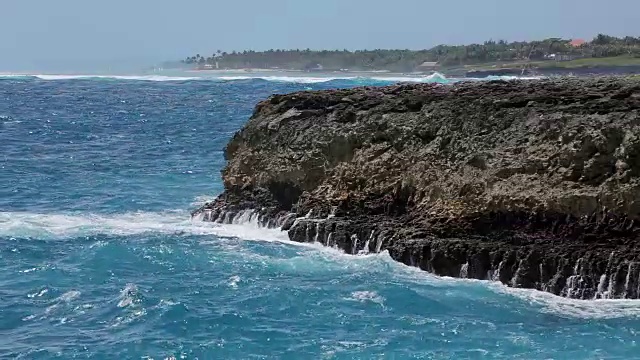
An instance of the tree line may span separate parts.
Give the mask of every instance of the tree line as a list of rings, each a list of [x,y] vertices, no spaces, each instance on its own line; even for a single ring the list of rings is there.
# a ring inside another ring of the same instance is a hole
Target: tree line
[[[450,67],[490,63],[547,60],[552,54],[568,56],[572,58],[597,58],[621,56],[625,55],[640,57],[640,37],[629,36],[621,38],[600,34],[590,41],[578,46],[571,45],[571,40],[552,38],[539,41],[523,42],[508,42],[504,40],[495,41],[489,40],[481,44],[459,45],[439,45],[427,50],[387,50],[383,49],[350,51],[346,50],[326,50],[318,51],[307,49],[254,51],[250,50],[240,52],[234,51],[229,53],[219,50],[210,56],[195,55],[184,59],[182,63],[201,66],[217,66],[222,69],[257,68],[273,68],[303,70],[385,70],[402,72],[413,71],[425,62],[437,62],[439,66]]]

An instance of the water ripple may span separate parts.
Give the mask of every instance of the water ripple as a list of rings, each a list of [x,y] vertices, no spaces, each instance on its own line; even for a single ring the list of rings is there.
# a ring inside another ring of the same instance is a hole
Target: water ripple
[[[637,338],[640,325],[640,305],[634,301],[575,301],[527,290],[510,289],[494,283],[436,277],[393,261],[387,253],[350,256],[312,244],[292,244],[280,230],[267,231],[252,224],[224,226],[191,221],[188,211],[215,197],[222,189],[219,172],[225,163],[221,149],[252,113],[254,103],[274,93],[380,83],[367,78],[303,83],[246,79],[227,81],[190,81],[183,79],[124,79],[3,78],[0,84],[0,210],[0,358],[37,359],[69,358],[238,359],[322,359],[501,358],[506,359],[589,358],[626,359],[638,357]]]

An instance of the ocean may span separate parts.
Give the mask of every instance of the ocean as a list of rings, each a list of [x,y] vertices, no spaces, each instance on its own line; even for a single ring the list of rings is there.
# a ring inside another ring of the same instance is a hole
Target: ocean
[[[640,302],[629,300],[578,301],[529,290],[511,289],[497,283],[441,278],[392,261],[387,253],[353,256],[316,245],[291,243],[281,231],[261,229],[253,223],[221,225],[190,220],[189,212],[221,192],[222,149],[231,136],[245,124],[257,102],[274,93],[394,83],[406,78],[315,78],[284,76],[203,78],[196,76],[154,76],[0,75],[0,359],[640,359]],[[436,76],[412,81],[450,83],[452,79]]]

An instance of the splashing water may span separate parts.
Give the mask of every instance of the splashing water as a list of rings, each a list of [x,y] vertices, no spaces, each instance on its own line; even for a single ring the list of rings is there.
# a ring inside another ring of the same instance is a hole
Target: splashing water
[[[293,244],[282,231],[261,229],[248,217],[239,224],[221,225],[190,220],[189,211],[211,199],[223,189],[218,174],[224,164],[221,149],[249,117],[255,103],[273,93],[381,84],[377,79],[340,79],[322,80],[236,79],[209,81],[182,79],[1,77],[0,84],[0,222],[0,358],[48,359],[53,358],[200,358],[245,359],[249,358],[358,359],[395,358],[502,358],[506,359],[589,358],[625,359],[637,357],[637,330],[640,326],[640,305],[637,301],[609,300],[586,301],[570,300],[531,290],[511,289],[497,283],[436,277],[393,261],[386,252],[378,253],[384,237],[374,233],[361,239],[372,251],[353,256],[316,244]],[[609,283],[603,279],[603,293]]]
[[[48,81],[75,80],[102,80],[125,81],[179,82],[192,81],[216,81],[220,82],[261,80],[261,81],[300,84],[316,84],[334,82],[341,82],[353,85],[375,85],[379,83],[387,84],[403,82],[418,83],[437,83],[448,84],[463,80],[467,81],[474,80],[492,80],[539,79],[540,77],[492,76],[483,79],[477,78],[450,78],[440,73],[436,72],[430,75],[347,75],[299,76],[290,74],[272,75],[223,75],[210,75],[202,72],[186,76],[180,73],[176,75],[115,75],[93,74],[0,74],[0,79],[36,79]]]

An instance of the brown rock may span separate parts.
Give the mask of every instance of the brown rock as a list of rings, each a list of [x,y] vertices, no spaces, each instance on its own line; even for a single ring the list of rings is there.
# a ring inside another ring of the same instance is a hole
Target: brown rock
[[[640,297],[638,273],[640,269],[640,105],[635,95],[640,93],[639,81],[620,78],[475,82],[451,85],[419,84],[277,95],[259,104],[246,126],[234,136],[226,149],[227,166],[223,172],[225,191],[218,201],[200,210],[215,209],[221,212],[257,208],[267,224],[277,225],[284,215],[295,212],[299,218],[311,213],[311,218],[286,222],[290,237],[296,241],[317,241],[352,252],[388,250],[394,259],[442,275],[499,280],[511,286],[534,288],[570,297],[585,298],[603,297],[632,298]]]

